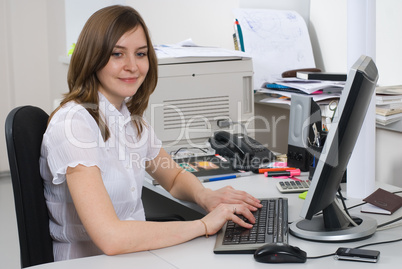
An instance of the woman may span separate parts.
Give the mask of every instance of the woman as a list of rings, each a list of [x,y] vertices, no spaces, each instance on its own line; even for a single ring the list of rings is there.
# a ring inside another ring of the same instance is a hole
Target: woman
[[[256,222],[251,212],[262,206],[258,200],[245,192],[228,187],[213,191],[204,187],[192,174],[181,169],[162,148],[151,127],[143,117],[150,95],[154,91],[157,81],[157,61],[147,28],[139,14],[132,7],[110,6],[98,11],[91,16],[82,30],[71,59],[68,75],[69,92],[50,118],[48,127],[43,139],[40,164],[50,216],[50,230],[52,235],[55,261],[105,253],[111,255],[161,248],[185,242],[199,236],[215,234],[229,219],[247,228],[253,226],[239,218],[236,214],[243,214],[251,223]],[[145,170],[176,198],[197,203],[209,213],[200,220],[171,222],[146,222],[141,198],[141,191]]]

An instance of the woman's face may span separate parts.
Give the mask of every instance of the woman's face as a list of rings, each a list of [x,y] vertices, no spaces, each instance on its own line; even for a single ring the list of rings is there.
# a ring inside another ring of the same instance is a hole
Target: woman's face
[[[119,110],[125,98],[133,96],[141,85],[145,78],[149,69],[148,53],[148,49],[146,37],[142,27],[138,26],[133,30],[126,32],[118,41],[115,46],[108,62],[105,67],[97,72],[97,76],[100,82],[99,91]]]

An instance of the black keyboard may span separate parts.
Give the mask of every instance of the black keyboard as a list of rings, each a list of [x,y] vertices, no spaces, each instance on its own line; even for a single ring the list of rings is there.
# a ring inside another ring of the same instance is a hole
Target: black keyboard
[[[244,228],[236,224],[232,221],[228,221],[217,235],[216,241],[214,249],[214,253],[219,254],[228,253],[253,253],[259,247],[268,243],[279,243],[288,244],[288,202],[286,198],[273,198],[261,200],[263,207],[253,213],[256,219],[256,222],[251,229]],[[247,221],[244,217],[240,216],[246,221]]]

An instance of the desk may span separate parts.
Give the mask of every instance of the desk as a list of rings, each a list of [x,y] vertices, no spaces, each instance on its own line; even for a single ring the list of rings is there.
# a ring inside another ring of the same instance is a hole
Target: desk
[[[293,267],[298,268],[338,268],[342,267],[365,268],[395,268],[402,263],[402,257],[401,252],[402,242],[373,246],[368,248],[380,250],[381,254],[379,262],[375,264],[345,261],[337,261],[332,257],[310,260],[303,264],[288,264],[268,265],[255,262],[252,255],[244,254],[237,255],[231,254],[217,255],[213,253],[213,249],[215,241],[215,235],[208,238],[200,237],[183,244],[167,248],[110,257],[103,255],[36,266],[37,269],[92,268],[114,268],[118,269],[125,268],[189,268],[193,269],[202,268],[265,268],[272,266],[287,268]],[[274,185],[278,179],[267,178],[262,175],[252,175],[231,180],[203,183],[211,189],[217,189],[229,184],[236,188],[244,190],[257,197],[263,198],[283,196],[289,198],[289,221],[297,220],[303,202],[298,198],[298,194],[280,194]],[[302,249],[307,252],[308,256],[317,256],[334,252],[340,246],[353,247],[372,242],[386,241],[402,237],[402,226],[388,230],[376,232],[371,238],[357,242],[345,243],[322,243],[306,241],[289,235],[289,243]],[[380,224],[392,219],[402,216],[402,208],[390,216],[369,214]],[[152,185],[148,180],[144,186],[166,197],[171,196],[160,187]],[[395,191],[401,189],[378,182],[378,186],[390,191]],[[348,199],[346,202],[348,206],[360,203],[360,200]],[[202,209],[191,204],[177,201],[200,212]],[[351,210],[352,214],[359,214],[359,207]]]

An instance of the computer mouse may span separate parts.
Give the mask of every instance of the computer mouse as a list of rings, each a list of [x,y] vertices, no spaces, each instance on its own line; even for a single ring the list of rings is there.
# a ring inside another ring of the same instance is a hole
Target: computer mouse
[[[304,263],[306,260],[306,252],[297,247],[286,244],[280,244],[270,243],[272,244],[267,244],[260,247],[256,250],[254,254],[254,258],[257,262],[266,263]]]

